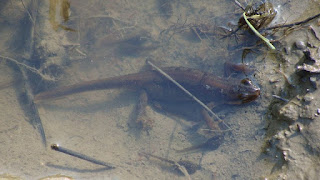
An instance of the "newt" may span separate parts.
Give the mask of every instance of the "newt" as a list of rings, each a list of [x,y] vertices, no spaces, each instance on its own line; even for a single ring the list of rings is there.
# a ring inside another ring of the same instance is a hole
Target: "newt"
[[[150,128],[152,122],[144,117],[144,109],[147,104],[148,97],[159,102],[176,102],[183,103],[192,101],[192,99],[172,83],[156,71],[154,70],[150,70],[131,74],[83,82],[68,86],[58,88],[37,94],[33,100],[37,103],[46,100],[58,98],[69,95],[83,92],[116,88],[143,89],[140,98],[145,101],[141,101],[138,105],[138,120],[142,123],[143,127]],[[237,104],[248,103],[258,98],[260,94],[260,88],[253,84],[251,80],[247,78],[241,80],[237,78],[229,77],[230,78],[219,77],[213,74],[194,69],[181,67],[170,67],[162,69],[204,103],[217,102],[222,102],[228,104]],[[213,128],[212,122],[206,121],[210,128]]]

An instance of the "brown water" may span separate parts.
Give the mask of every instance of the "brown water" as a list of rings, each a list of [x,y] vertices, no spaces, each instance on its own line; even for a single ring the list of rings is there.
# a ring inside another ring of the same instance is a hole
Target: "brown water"
[[[253,179],[266,178],[311,179],[315,178],[319,162],[317,157],[318,147],[316,125],[318,117],[314,115],[317,108],[317,91],[303,79],[304,75],[296,75],[295,66],[304,56],[301,48],[296,48],[295,43],[310,43],[318,48],[319,43],[308,28],[296,28],[292,33],[282,38],[283,31],[276,32],[272,38],[280,40],[275,43],[278,52],[273,53],[263,44],[255,46],[258,39],[253,35],[240,30],[237,39],[233,37],[221,38],[228,28],[236,29],[237,23],[242,11],[233,1],[167,1],[163,0],[153,1],[134,0],[130,1],[108,1],[94,0],[89,2],[82,0],[70,1],[70,9],[65,9],[64,16],[60,16],[61,6],[68,1],[17,1],[0,2],[0,32],[1,42],[0,55],[10,57],[35,67],[38,72],[26,70],[28,79],[24,79],[15,62],[2,60],[0,66],[0,102],[1,109],[0,132],[0,173],[5,173],[25,179],[35,179],[58,174],[62,174],[78,179],[184,179],[187,177],[178,174],[170,167],[139,155],[139,152],[146,152],[175,161],[186,160],[201,165],[202,169],[191,175],[191,179]],[[88,92],[38,104],[37,108],[46,136],[47,146],[45,146],[38,130],[33,127],[34,114],[30,110],[30,106],[25,99],[25,82],[29,83],[35,92],[57,86],[62,86],[84,81],[127,74],[150,68],[145,66],[146,57],[152,57],[160,67],[177,66],[196,68],[223,76],[223,64],[228,61],[240,63],[243,47],[253,47],[252,52],[245,57],[244,61],[255,68],[254,74],[250,76],[260,87],[262,91],[261,97],[253,103],[245,105],[216,107],[214,111],[233,129],[225,133],[224,140],[218,149],[211,151],[201,151],[190,153],[176,153],[175,150],[190,147],[206,140],[203,129],[207,128],[203,122],[195,122],[154,110],[151,106],[147,108],[147,115],[155,121],[152,129],[148,131],[140,130],[134,121],[135,107],[138,101],[139,92],[115,89],[102,91]],[[302,20],[317,13],[319,3],[306,1],[306,6],[300,7],[301,1],[272,2],[278,13],[271,25]],[[50,144],[57,143],[64,147],[77,151],[100,160],[114,164],[117,168],[112,170],[51,150]],[[309,91],[312,97],[308,106],[312,116],[310,119],[304,111],[305,104],[294,106],[301,114],[295,119],[289,111],[284,114],[285,103],[276,101],[271,95],[279,95],[290,100],[295,98],[300,103]],[[212,31],[199,38],[191,29],[205,24]],[[278,70],[293,78],[293,82],[297,90],[289,89],[282,74]],[[40,72],[49,76],[57,81],[45,81],[36,74]],[[316,19],[311,23],[315,30],[319,30]],[[297,129],[297,123],[305,129],[300,133]]]

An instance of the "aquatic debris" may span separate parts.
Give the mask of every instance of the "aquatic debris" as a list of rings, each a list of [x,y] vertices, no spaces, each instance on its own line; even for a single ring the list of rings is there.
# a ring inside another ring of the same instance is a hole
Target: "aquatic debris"
[[[260,34],[249,21],[246,16],[246,12],[244,12],[243,15],[243,17],[246,22],[252,31],[267,44],[269,48],[272,48],[270,49],[275,50],[275,47],[271,44],[269,40]]]
[[[43,79],[49,81],[55,81],[57,80],[53,78],[46,74],[44,74],[39,70],[24,63],[18,61],[18,60],[8,57],[0,55],[0,59],[1,57],[2,59],[13,63],[20,67],[22,67],[38,75]]]
[[[53,29],[57,31],[60,28],[65,29],[63,30],[75,32],[77,31],[73,29],[65,26],[59,23],[56,19],[57,6],[59,3],[60,7],[60,15],[64,22],[68,21],[69,20],[70,12],[70,4],[69,0],[50,0],[49,11],[49,19],[51,24],[53,28]]]
[[[195,172],[201,168],[200,166],[190,161],[186,160],[180,160],[176,162],[177,161],[167,159],[162,157],[151,154],[149,153],[141,152],[138,154],[145,156],[147,158],[151,157],[153,158],[169,164],[172,166],[176,167],[174,168],[176,169],[184,175],[188,177],[190,174],[194,174]]]
[[[255,9],[251,6],[250,5],[245,8],[245,15],[248,19],[248,20],[253,27],[258,30],[266,26],[273,20],[277,13],[274,9],[272,4],[267,2],[262,4],[256,9]],[[249,25],[250,26],[245,20],[245,17],[243,16],[239,19],[238,24],[239,28],[244,29],[249,29]]]
[[[280,96],[276,95],[272,95],[272,97],[273,97],[280,100],[285,102],[288,103],[289,101],[289,100]]]
[[[316,30],[310,25],[308,28],[309,30],[310,28],[310,30],[315,37],[316,39],[320,41],[320,39],[319,32]]]
[[[291,27],[300,25],[308,22],[319,17],[320,17],[320,13],[317,14],[308,18],[304,20],[288,24],[282,25],[284,24],[279,24],[271,27],[265,28],[264,29],[264,30],[268,30],[280,28]]]
[[[60,152],[76,157],[80,159],[84,159],[82,160],[88,161],[92,163],[104,166],[108,168],[108,169],[112,169],[116,167],[110,164],[93,158],[75,151],[71,150],[68,149],[60,146],[61,145],[56,144],[52,144],[51,146],[51,150],[52,149],[56,151]]]
[[[307,60],[312,62],[312,64],[307,63],[303,63],[303,65],[301,65],[297,66],[297,70],[302,71],[302,70],[305,71],[312,73],[320,73],[320,49],[319,47],[317,48],[307,48],[307,49],[303,51],[306,59]]]

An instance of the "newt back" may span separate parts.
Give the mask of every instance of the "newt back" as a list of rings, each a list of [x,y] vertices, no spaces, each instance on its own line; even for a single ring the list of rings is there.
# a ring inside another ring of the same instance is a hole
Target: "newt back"
[[[240,100],[244,102],[249,102],[257,98],[260,93],[260,89],[253,85],[250,80],[242,80],[231,78],[221,78],[209,73],[205,73],[199,70],[180,67],[170,67],[162,69],[171,76],[175,80],[180,83],[197,96],[198,93],[205,102],[211,100],[217,94],[221,94],[234,100]],[[182,91],[177,89],[172,83],[156,71],[152,70],[131,74],[84,82],[68,86],[58,88],[37,94],[34,100],[37,102],[44,100],[56,98],[73,94],[89,91],[117,88],[131,88],[138,89],[145,88],[149,93],[154,94],[152,97],[162,99],[161,93],[165,96],[170,96],[170,92],[174,90],[180,96],[186,97],[188,99]]]

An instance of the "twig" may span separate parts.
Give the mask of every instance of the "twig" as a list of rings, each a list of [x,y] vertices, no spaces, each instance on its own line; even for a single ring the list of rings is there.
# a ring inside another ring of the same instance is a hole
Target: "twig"
[[[289,100],[281,97],[277,95],[273,95],[271,96],[277,99],[281,100],[287,103],[288,101],[289,103]]]
[[[295,26],[300,25],[304,23],[308,23],[307,22],[312,20],[318,17],[320,17],[320,13],[318,14],[317,14],[304,20],[297,22],[289,24],[281,25],[277,25],[270,27],[262,29],[265,30],[269,30],[278,28],[282,28]]]
[[[186,180],[191,180],[191,179],[190,175],[185,167],[181,165],[177,162],[174,162],[174,164],[180,171],[180,172],[184,173],[182,174],[188,179]]]
[[[244,8],[238,0],[236,0],[234,1],[236,5],[242,9],[244,12],[245,10],[245,6]]]
[[[243,12],[243,15],[244,19],[252,31],[267,44],[269,48],[272,48],[270,49],[275,50],[275,47],[271,44],[269,40],[260,34],[251,24],[248,20],[245,13],[247,12]]]
[[[202,45],[203,43],[204,45],[202,38],[201,37],[194,27],[192,27],[192,29],[199,39],[200,39]],[[207,45],[204,46],[207,46],[210,50],[215,51],[212,49],[213,48]],[[205,35],[207,36],[206,33]],[[209,39],[208,36],[207,38]]]
[[[35,25],[35,21],[32,16],[28,9],[26,7],[23,1],[24,0],[21,0],[21,2],[27,13],[29,17],[33,24],[34,25]]]
[[[189,173],[185,166],[182,165],[175,161],[164,158],[162,158],[162,157],[147,153],[143,152],[139,152],[139,154],[145,156],[147,158],[151,157],[159,160],[170,164],[176,167],[183,175],[187,177],[188,180],[191,180],[190,174]]]
[[[187,90],[171,77],[166,73],[158,67],[155,65],[149,60],[145,61],[154,68],[169,80],[177,86],[193,99],[198,103],[212,115],[218,119],[218,120],[223,122],[230,130],[232,128],[230,127],[219,118],[211,109],[202,102],[196,97],[193,95]]]
[[[311,25],[307,28],[309,28],[315,37],[316,39],[320,41],[320,38],[318,37],[320,37],[317,31],[314,30],[314,29]]]
[[[116,167],[110,164],[93,158],[75,151],[62,147],[57,144],[52,144],[51,147],[51,149],[56,151],[60,152],[76,157],[86,161],[88,161],[92,163],[104,166],[108,168],[108,169],[112,169]]]
[[[23,63],[22,63],[15,59],[8,57],[0,55],[0,58],[2,58],[6,60],[10,61],[18,65],[19,66],[21,66],[37,74],[43,78],[43,79],[51,81],[55,81],[55,79],[50,77],[50,76],[44,74],[39,71],[39,70],[29,66]]]

